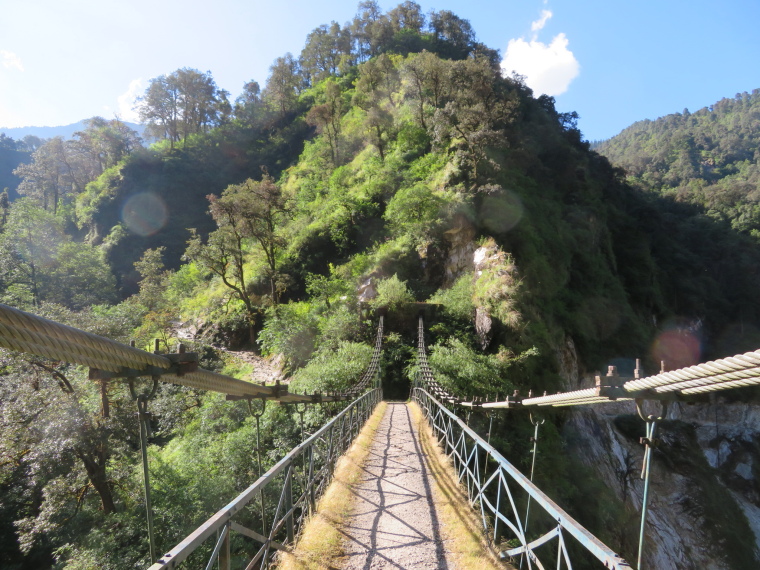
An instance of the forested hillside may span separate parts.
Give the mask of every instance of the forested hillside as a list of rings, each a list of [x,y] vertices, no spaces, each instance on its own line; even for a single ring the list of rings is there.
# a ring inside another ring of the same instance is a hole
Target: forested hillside
[[[7,193],[7,200],[10,201],[18,197],[16,189],[21,181],[19,177],[12,173],[21,164],[31,161],[31,151],[35,149],[29,146],[26,141],[17,141],[0,133],[0,191]],[[34,144],[31,139],[26,139],[30,144]]]
[[[148,132],[161,140],[146,149],[135,132],[118,122],[95,118],[71,141],[52,139],[33,151],[32,163],[18,167],[20,197],[0,211],[0,301],[113,338],[173,350],[181,337],[203,355],[203,366],[247,378],[252,369],[224,349],[244,349],[283,360],[293,392],[337,390],[350,385],[369,362],[376,309],[389,312],[383,369],[386,393],[405,398],[413,371],[415,301],[438,305],[429,325],[430,360],[439,379],[455,392],[483,396],[574,387],[582,377],[611,363],[630,373],[638,356],[650,372],[664,359],[670,369],[760,346],[760,301],[756,294],[760,255],[755,236],[728,217],[709,215],[676,192],[651,193],[630,182],[582,139],[574,113],[558,113],[550,96],[536,97],[519,79],[502,77],[497,53],[479,43],[468,22],[445,10],[425,15],[414,2],[405,2],[384,15],[372,1],[362,2],[353,22],[320,26],[309,35],[299,58],[288,53],[274,62],[264,89],[251,80],[233,102],[208,74],[184,68],[152,80],[139,107]],[[10,568],[133,568],[147,563],[134,405],[124,384],[88,382],[86,370],[0,351],[0,554]],[[154,400],[151,460],[159,550],[166,550],[256,477],[253,422],[245,403],[165,385]],[[562,415],[547,422],[536,482],[614,548],[631,548],[618,533],[631,507],[600,496],[592,476],[563,451]],[[299,440],[291,410],[270,404],[263,418],[265,469]],[[528,466],[531,423],[523,416],[502,419],[492,440],[520,467]],[[722,550],[721,526],[700,521],[720,557],[739,569],[753,554]],[[735,161],[717,145],[711,151],[712,173],[728,172]],[[747,149],[733,175],[749,179],[757,167]],[[745,520],[734,516],[730,533],[752,537]],[[305,418],[311,428],[324,420],[326,412],[315,406]],[[760,130],[748,127],[741,140],[757,140]],[[685,174],[661,180],[679,189]],[[706,172],[707,154],[692,161]],[[723,184],[705,177],[703,189]]]
[[[760,237],[760,120],[760,90],[756,89],[751,93],[742,93],[691,113],[686,109],[681,113],[672,114],[654,121],[642,121],[634,124],[615,137],[600,144],[596,150],[627,171],[629,182],[647,190],[671,197],[678,202],[698,206],[710,217],[730,224],[733,229],[756,238]]]

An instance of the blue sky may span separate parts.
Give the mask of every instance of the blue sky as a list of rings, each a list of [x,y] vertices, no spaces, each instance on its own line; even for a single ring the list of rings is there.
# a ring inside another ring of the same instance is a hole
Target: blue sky
[[[218,85],[237,97],[246,81],[255,79],[264,86],[272,60],[288,52],[298,56],[308,33],[317,26],[334,20],[342,24],[354,18],[359,0],[340,0],[322,4],[314,1],[199,0],[0,0],[0,127],[64,125],[96,115],[129,119],[133,97],[142,94],[150,79],[185,66],[211,72]],[[693,111],[740,92],[760,88],[760,0],[636,0],[518,0],[478,1],[449,0],[438,2],[419,2],[424,12],[447,9],[470,21],[479,39],[506,57],[505,66],[519,70],[533,89],[555,95],[558,111],[578,111],[580,128],[587,140],[607,139],[637,120],[652,119],[688,108]],[[399,2],[378,2],[386,12]]]

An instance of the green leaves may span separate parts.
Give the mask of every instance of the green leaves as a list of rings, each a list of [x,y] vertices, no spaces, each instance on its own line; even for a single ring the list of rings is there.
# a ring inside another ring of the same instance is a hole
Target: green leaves
[[[29,199],[14,201],[5,229],[0,235],[0,297],[9,303],[22,306],[37,305],[43,302],[59,303],[73,309],[81,309],[90,305],[113,301],[115,297],[115,281],[101,251],[93,246],[74,242],[63,230],[63,220],[37,206]]]

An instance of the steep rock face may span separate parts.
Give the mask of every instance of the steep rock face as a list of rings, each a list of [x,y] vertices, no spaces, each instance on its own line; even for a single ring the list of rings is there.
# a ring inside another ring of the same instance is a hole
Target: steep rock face
[[[474,240],[476,234],[475,229],[463,216],[455,220],[454,227],[444,233],[448,244],[448,252],[444,266],[444,278],[443,287],[450,287],[456,280],[460,276],[464,273],[473,269],[473,257],[476,247]]]
[[[493,320],[487,308],[482,306],[476,307],[475,324],[475,329],[481,344],[483,350],[487,349],[493,337]],[[487,270],[497,252],[495,244],[488,246],[480,247],[473,252],[472,257],[476,280]]]
[[[760,554],[760,508],[757,485],[751,475],[760,460],[757,443],[760,413],[751,406],[744,404],[719,404],[721,422],[716,429],[714,415],[716,407],[709,404],[688,405],[674,404],[668,415],[669,421],[659,423],[657,436],[662,440],[653,456],[647,529],[643,567],[662,570],[753,568]],[[621,524],[627,536],[621,538],[629,552],[635,552],[638,540],[638,525],[643,493],[643,482],[640,478],[643,448],[638,441],[645,423],[636,416],[632,401],[573,410],[565,426],[565,436],[577,458],[593,469],[622,504],[626,514]],[[659,414],[659,405],[645,408],[645,413]]]
[[[580,386],[581,381],[577,351],[573,339],[569,335],[564,338],[564,343],[555,349],[555,353],[559,369],[559,374],[563,381],[563,387],[565,391],[570,391],[579,389],[586,386]],[[588,384],[591,385],[591,379]]]
[[[760,486],[757,475],[760,468],[760,407],[745,403],[728,403],[717,397],[709,404],[676,407],[673,416],[694,425],[697,442],[709,465],[720,474],[720,481],[728,488],[737,504],[741,507],[755,535],[755,550],[760,554]]]
[[[474,326],[482,349],[486,350],[490,345],[494,337],[496,320],[511,326],[515,325],[521,318],[515,306],[514,298],[517,287],[517,269],[510,256],[500,248],[494,240],[488,238],[481,247],[474,242],[475,230],[465,219],[445,233],[448,244],[448,249],[444,264],[445,272],[443,287],[449,287],[464,274],[472,272],[475,291],[473,299],[475,305]]]

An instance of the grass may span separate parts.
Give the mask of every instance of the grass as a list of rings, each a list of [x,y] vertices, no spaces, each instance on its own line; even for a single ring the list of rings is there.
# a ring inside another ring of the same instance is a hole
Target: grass
[[[343,535],[340,531],[345,518],[351,511],[353,503],[350,487],[360,481],[363,464],[369,453],[373,438],[387,407],[386,402],[381,402],[370,418],[349,450],[337,463],[332,482],[318,503],[316,512],[306,524],[295,549],[288,553],[282,553],[277,568],[284,570],[319,569],[330,570],[341,566]]]

